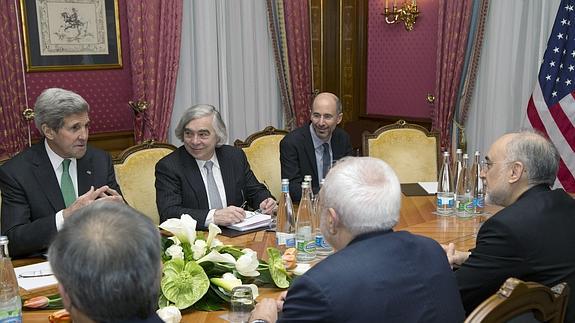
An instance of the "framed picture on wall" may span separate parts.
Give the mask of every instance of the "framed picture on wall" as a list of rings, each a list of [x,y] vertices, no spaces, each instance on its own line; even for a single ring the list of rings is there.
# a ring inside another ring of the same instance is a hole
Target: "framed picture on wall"
[[[20,0],[26,63],[26,71],[30,72],[37,71],[107,69],[122,67],[119,19],[118,0]]]

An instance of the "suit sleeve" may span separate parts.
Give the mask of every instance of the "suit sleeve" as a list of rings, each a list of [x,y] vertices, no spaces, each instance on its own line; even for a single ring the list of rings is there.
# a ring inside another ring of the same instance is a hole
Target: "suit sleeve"
[[[0,189],[2,193],[1,216],[1,228],[2,234],[7,236],[9,240],[9,252],[12,257],[24,257],[44,250],[48,247],[51,240],[57,231],[55,221],[54,214],[50,214],[38,215],[36,219],[32,221],[31,210],[25,188],[17,181],[8,174],[4,169],[0,168]],[[46,213],[51,212],[51,210],[46,210]]]
[[[188,214],[197,221],[198,228],[203,228],[209,209],[195,209],[185,206],[183,197],[184,191],[183,186],[185,180],[178,170],[181,168],[168,160],[162,160],[156,164],[155,174],[156,201],[160,217],[160,223],[170,218],[178,218],[183,214]]]
[[[514,235],[510,227],[501,222],[495,216],[486,222],[481,228],[478,234],[476,247],[471,253],[470,257],[455,273],[465,309],[468,314],[483,301],[496,292],[506,279],[510,277],[515,277],[523,275],[525,263],[523,257],[517,255],[524,254],[521,248],[518,237]]]
[[[243,173],[245,184],[244,188],[243,188],[246,193],[246,197],[250,203],[250,206],[255,209],[258,209],[261,202],[272,196],[268,189],[264,185],[260,183],[255,175],[251,169],[245,153],[240,149],[241,160],[243,165]]]
[[[294,202],[299,202],[301,199],[301,184],[303,177],[299,164],[297,148],[293,142],[286,136],[280,143],[280,152],[281,174],[282,179],[287,178],[289,181],[290,196]]]
[[[332,316],[333,311],[332,307],[322,291],[321,286],[307,276],[304,275],[297,278],[288,291],[286,300],[283,307],[282,311],[279,316],[278,322],[286,323],[287,322],[300,322],[304,321],[311,322],[334,322],[339,320]]]

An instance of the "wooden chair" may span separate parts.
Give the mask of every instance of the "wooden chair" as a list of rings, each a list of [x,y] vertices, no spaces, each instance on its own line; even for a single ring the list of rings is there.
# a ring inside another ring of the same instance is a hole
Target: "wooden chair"
[[[564,321],[567,305],[569,293],[569,288],[566,282],[561,283],[551,288],[545,286],[538,283],[530,282],[524,282],[515,278],[508,278],[496,294],[493,295],[479,305],[466,319],[464,323],[485,323],[506,322],[514,318],[524,315],[534,321],[541,322],[560,323]]]
[[[170,144],[150,142],[137,145],[128,148],[121,152],[114,161],[114,168],[117,181],[122,191],[123,197],[129,205],[143,213],[152,219],[154,223],[159,224],[159,215],[156,203],[155,176],[155,164],[162,158],[176,149],[176,147]]]
[[[422,126],[407,123],[403,120],[399,120],[394,124],[381,127],[372,133],[366,131],[362,134],[364,155],[379,158],[383,160],[391,166],[399,177],[400,183],[408,183],[432,181],[437,181],[438,175],[438,166],[440,165],[439,142],[439,135],[435,132],[430,132]]]
[[[279,145],[281,141],[288,131],[276,129],[270,125],[263,130],[255,133],[247,137],[245,141],[237,140],[233,143],[237,147],[242,148],[246,155],[251,168],[258,180],[265,185],[275,198],[279,198],[281,191],[281,171]]]

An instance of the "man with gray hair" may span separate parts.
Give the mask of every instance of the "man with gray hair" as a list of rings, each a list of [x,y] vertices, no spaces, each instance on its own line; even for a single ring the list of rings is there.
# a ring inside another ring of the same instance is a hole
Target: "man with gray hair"
[[[89,105],[80,95],[64,89],[50,88],[41,93],[35,102],[35,124],[43,137],[41,141],[15,156],[0,167],[0,189],[2,193],[1,217],[1,230],[3,235],[7,235],[10,241],[9,249],[12,257],[37,256],[45,252],[54,235],[74,212],[100,198],[119,201],[123,201],[116,181],[111,157],[105,152],[88,146]]]
[[[156,163],[156,199],[161,221],[186,214],[190,215],[197,221],[199,227],[206,227],[211,223],[218,225],[229,225],[244,221],[246,211],[241,207],[247,204],[255,209],[260,209],[263,213],[271,214],[277,204],[264,185],[259,182],[251,170],[245,154],[241,149],[225,144],[227,137],[227,131],[219,112],[211,105],[202,104],[193,106],[185,111],[175,130],[176,136],[185,144]]]
[[[161,275],[161,253],[160,234],[158,229],[149,218],[123,203],[112,203],[104,201],[98,201],[77,211],[64,225],[49,248],[48,257],[53,272],[59,283],[59,291],[66,309],[70,314],[74,322],[163,322],[155,313],[158,302]]]
[[[403,231],[394,232],[392,228],[398,223],[401,198],[400,184],[395,173],[384,161],[369,157],[347,157],[338,162],[330,171],[320,192],[321,209],[320,222],[321,232],[336,252],[320,262],[294,281],[286,295],[282,294],[278,301],[267,299],[259,303],[252,314],[253,322],[276,322],[277,308],[281,308],[279,322],[299,322],[303,321],[328,322],[463,322],[464,314],[455,279],[441,246],[433,240]]]
[[[575,244],[575,200],[562,189],[550,190],[556,178],[559,160],[558,152],[551,142],[544,137],[534,132],[509,133],[496,140],[490,148],[485,158],[485,165],[481,174],[487,185],[487,202],[505,207],[490,218],[481,226],[477,236],[476,248],[470,252],[456,251],[453,244],[445,247],[451,264],[460,267],[456,272],[456,276],[465,309],[469,313],[484,300],[497,291],[507,278],[514,277],[522,280],[538,282],[550,287],[561,282],[567,282],[571,288],[575,287],[575,254],[572,249]],[[570,294],[565,322],[575,322],[575,293]]]

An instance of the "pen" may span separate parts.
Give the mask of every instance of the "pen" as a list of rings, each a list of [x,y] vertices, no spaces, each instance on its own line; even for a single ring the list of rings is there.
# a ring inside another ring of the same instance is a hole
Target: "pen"
[[[52,273],[44,273],[41,271],[37,271],[39,272],[26,272],[18,275],[19,278],[27,278],[44,277],[51,276],[54,274]]]

